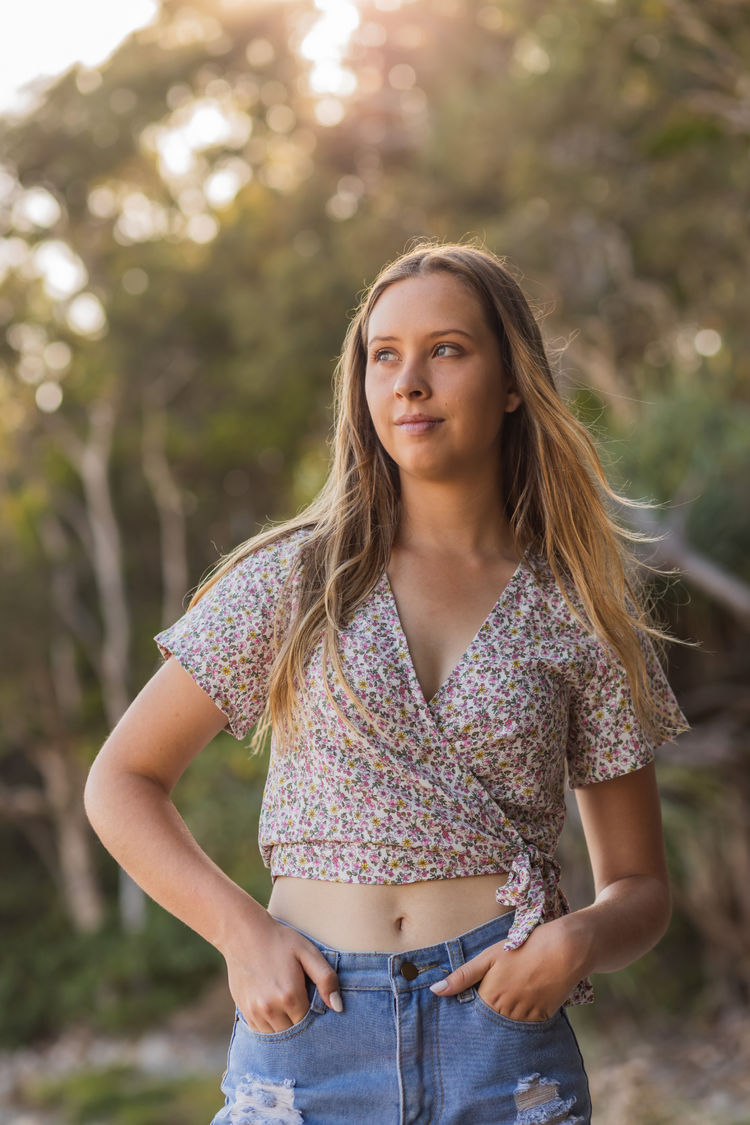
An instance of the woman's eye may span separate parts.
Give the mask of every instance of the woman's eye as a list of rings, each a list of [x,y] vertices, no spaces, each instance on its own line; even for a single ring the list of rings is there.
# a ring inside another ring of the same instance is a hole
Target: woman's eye
[[[435,356],[441,358],[453,355],[460,354],[461,350],[458,345],[450,343],[444,343],[439,345],[435,349]],[[390,349],[381,349],[373,353],[372,359],[374,363],[381,362],[389,362],[398,358],[394,350]]]

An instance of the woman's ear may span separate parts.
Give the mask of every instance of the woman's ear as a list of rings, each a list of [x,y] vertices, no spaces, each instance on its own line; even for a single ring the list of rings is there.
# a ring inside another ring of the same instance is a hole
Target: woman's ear
[[[512,384],[508,389],[504,409],[506,413],[515,412],[522,403],[522,398],[515,385]]]

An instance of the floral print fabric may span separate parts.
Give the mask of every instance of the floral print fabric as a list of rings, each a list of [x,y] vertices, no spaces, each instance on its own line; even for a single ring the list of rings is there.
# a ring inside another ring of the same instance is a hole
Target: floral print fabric
[[[325,674],[344,721],[326,697],[319,649],[310,660],[299,711],[297,744],[284,754],[273,744],[260,821],[260,851],[272,874],[357,883],[395,883],[493,873],[509,873],[496,898],[517,911],[505,948],[518,948],[537,923],[560,917],[570,909],[559,887],[560,868],[553,858],[565,818],[565,773],[574,788],[635,771],[652,760],[654,748],[638,722],[624,668],[572,615],[545,562],[537,558],[522,562],[454,670],[430,701],[423,699],[386,573],[339,635],[343,669],[366,714],[358,710],[329,666]],[[180,621],[156,637],[163,655],[173,654],[228,718],[227,729],[239,739],[246,736],[265,708],[267,679],[273,660],[274,611],[305,534],[302,530],[236,563]],[[644,641],[651,684],[676,722],[684,721],[649,642]],[[571,997],[572,1004],[591,1000],[591,984],[582,981]],[[573,587],[565,591],[577,609],[581,606]]]

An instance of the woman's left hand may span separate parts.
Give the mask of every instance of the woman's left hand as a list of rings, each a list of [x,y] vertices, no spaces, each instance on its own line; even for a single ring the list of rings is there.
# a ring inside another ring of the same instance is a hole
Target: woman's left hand
[[[440,996],[453,996],[482,981],[478,989],[481,999],[502,1016],[521,1022],[537,1022],[550,1018],[567,999],[577,983],[592,972],[612,972],[627,966],[654,946],[666,930],[670,916],[669,880],[662,831],[654,762],[633,772],[576,789],[576,795],[592,864],[597,898],[590,906],[537,926],[518,950],[506,951],[500,942],[488,948],[431,988]]]
[[[504,950],[502,942],[492,945],[454,971],[443,981],[431,986],[431,990],[441,997],[456,995],[481,981],[478,992],[482,1000],[500,1014],[515,1021],[534,1022],[549,1019],[565,1001],[581,978],[587,974],[585,931],[572,914],[535,927],[522,947],[511,951]]]

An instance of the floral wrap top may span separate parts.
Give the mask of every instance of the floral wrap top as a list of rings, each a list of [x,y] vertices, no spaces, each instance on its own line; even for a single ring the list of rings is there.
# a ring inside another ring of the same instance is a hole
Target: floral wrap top
[[[537,924],[563,915],[570,909],[559,887],[560,867],[553,858],[565,818],[565,773],[574,788],[633,772],[652,761],[654,748],[638,721],[624,669],[616,657],[574,618],[544,559],[522,562],[452,673],[429,702],[422,695],[386,573],[339,634],[343,671],[370,718],[356,707],[329,666],[326,676],[345,723],[326,698],[320,650],[312,654],[301,698],[296,745],[282,755],[273,743],[260,820],[260,848],[271,874],[356,883],[399,883],[493,873],[509,874],[495,894],[499,903],[515,907],[515,919],[504,948],[518,948]],[[267,680],[274,656],[273,628],[275,609],[306,532],[298,531],[236,563],[180,620],[155,638],[164,656],[172,654],[227,716],[227,731],[243,739],[265,709]],[[677,724],[685,722],[648,640],[643,639],[650,683]],[[584,1004],[593,998],[589,981],[581,981],[569,1001]],[[572,585],[566,592],[578,610],[581,604]]]

